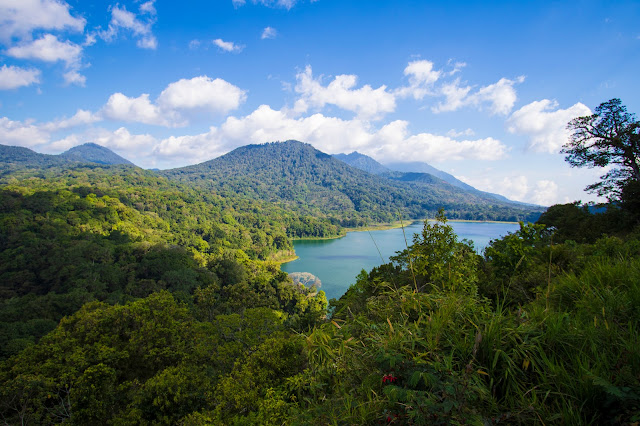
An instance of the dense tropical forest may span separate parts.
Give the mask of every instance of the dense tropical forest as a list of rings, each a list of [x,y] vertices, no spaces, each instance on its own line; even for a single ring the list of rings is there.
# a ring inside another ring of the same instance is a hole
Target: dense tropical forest
[[[577,166],[614,164],[615,170],[592,187],[610,199],[599,207],[578,203],[552,206],[534,223],[522,222],[518,231],[494,242],[479,256],[469,241],[459,240],[447,223],[445,208],[389,263],[360,274],[343,297],[327,301],[322,291],[293,283],[275,261],[291,254],[291,238],[325,232],[330,236],[340,232],[339,223],[254,197],[202,189],[183,178],[175,180],[128,165],[110,165],[46,159],[20,151],[21,159],[2,162],[0,173],[0,416],[5,424],[257,424],[637,424],[640,420],[640,186],[638,141],[640,125],[615,99],[600,106],[594,115],[572,121],[573,137],[565,147],[568,161]],[[603,130],[616,117],[615,138]]]
[[[214,190],[225,194],[269,202],[304,215],[329,218],[332,222],[345,227],[360,227],[369,224],[397,220],[398,214],[411,219],[434,217],[440,207],[445,208],[450,218],[475,220],[530,221],[538,217],[543,209],[538,206],[526,205],[496,198],[492,195],[475,190],[471,191],[461,188],[430,174],[405,174],[377,175],[349,166],[342,161],[315,149],[310,145],[295,141],[244,146],[213,160],[196,165],[160,172],[171,179],[199,186],[203,191]]]

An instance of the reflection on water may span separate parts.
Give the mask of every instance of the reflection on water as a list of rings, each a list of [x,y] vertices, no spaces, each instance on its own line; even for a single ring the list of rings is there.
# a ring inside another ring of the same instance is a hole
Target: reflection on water
[[[355,281],[355,277],[363,270],[368,271],[382,263],[381,255],[387,263],[389,257],[406,248],[402,228],[388,230],[365,232],[350,232],[345,237],[329,240],[300,240],[294,241],[294,246],[298,259],[281,265],[281,269],[286,272],[305,272],[315,275],[322,283],[322,288],[326,293],[328,298],[339,298]],[[472,240],[476,249],[480,254],[491,240],[499,238],[518,229],[518,224],[508,223],[461,222],[448,221],[460,239]],[[423,226],[422,222],[405,227],[408,242],[411,244],[413,234],[421,232]]]

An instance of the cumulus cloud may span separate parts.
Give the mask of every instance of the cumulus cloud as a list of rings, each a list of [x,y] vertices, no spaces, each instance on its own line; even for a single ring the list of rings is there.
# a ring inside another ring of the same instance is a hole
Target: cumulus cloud
[[[155,153],[166,161],[188,164],[217,156],[248,143],[262,143],[272,141],[294,139],[310,143],[318,149],[328,153],[350,152],[356,150],[379,159],[383,158],[388,161],[425,161],[432,162],[463,159],[494,160],[504,157],[507,149],[502,143],[492,138],[459,141],[448,137],[422,133],[414,135],[409,134],[407,121],[395,120],[376,131],[368,121],[357,119],[346,120],[317,113],[306,117],[292,117],[283,110],[275,110],[266,105],[262,105],[244,117],[228,117],[219,127],[211,127],[207,133],[195,135],[174,136],[160,141],[155,149]]]
[[[84,18],[75,17],[71,15],[68,3],[58,0],[18,0],[16,1],[4,1],[0,2],[0,39],[8,41],[15,37],[29,39],[34,30],[66,30],[78,32],[83,32],[86,22]]]
[[[536,186],[533,190],[532,199],[531,197],[533,203],[545,206],[548,206],[555,203],[558,198],[558,186],[555,182],[548,180],[541,180],[536,183]]]
[[[70,84],[76,84],[82,86],[85,84],[85,77],[81,75],[78,71],[81,65],[82,47],[70,41],[61,41],[55,36],[51,34],[45,34],[40,38],[32,41],[24,42],[7,49],[6,54],[15,58],[24,59],[39,60],[52,63],[60,61],[65,63],[67,71],[64,75],[65,81]]]
[[[225,41],[219,38],[215,39],[211,42],[222,50],[226,52],[239,52],[243,50],[244,46],[238,45],[230,41]]]
[[[369,84],[355,90],[357,82],[357,75],[337,75],[327,86],[323,86],[320,78],[314,79],[311,66],[307,66],[304,71],[296,75],[297,83],[294,90],[301,95],[293,109],[298,112],[306,112],[309,107],[321,108],[328,104],[332,104],[346,110],[354,112],[360,117],[370,119],[380,118],[384,114],[394,111],[396,107],[395,96],[387,91],[387,87],[383,85],[374,90]]]
[[[261,35],[261,39],[272,39],[276,38],[277,34],[277,30],[269,26],[265,27]]]
[[[455,176],[460,180],[473,186],[478,189],[503,195],[509,199],[518,201],[547,206],[557,203],[566,202],[570,201],[565,196],[561,196],[559,192],[559,185],[553,181],[546,179],[538,180],[532,183],[527,176],[518,174],[511,174],[500,178],[494,175],[473,178],[466,176]]]
[[[189,110],[203,110],[218,113],[226,113],[239,107],[246,100],[246,92],[236,86],[221,79],[212,79],[206,76],[201,76],[190,79],[183,79],[169,84],[160,94],[155,102],[151,100],[149,94],[143,94],[137,97],[130,97],[120,93],[112,94],[100,112],[103,117],[115,120],[173,127],[184,126],[188,122],[183,113]]]
[[[111,19],[107,29],[98,32],[99,36],[106,41],[113,41],[121,31],[132,33],[137,39],[136,43],[138,47],[152,50],[157,48],[157,39],[152,31],[152,27],[155,22],[156,11],[154,5],[155,0],[151,0],[141,4],[139,8],[140,16],[127,10],[125,6],[121,7],[117,4],[111,8]]]
[[[55,36],[51,34],[47,34],[36,40],[19,44],[8,49],[6,52],[9,56],[22,59],[35,59],[47,62],[52,62],[63,61],[69,66],[79,62],[82,52],[82,47],[69,41],[61,41]]]
[[[569,140],[570,132],[566,127],[568,122],[574,118],[591,114],[591,110],[582,103],[577,103],[566,109],[558,109],[558,102],[544,99],[524,106],[512,114],[506,123],[507,129],[510,133],[525,135],[529,137],[527,148],[539,152],[557,153],[562,146]]]
[[[14,66],[9,66],[3,65],[0,69],[0,90],[14,89],[17,88],[32,85],[40,82],[40,70],[34,69],[27,69]]]
[[[412,161],[423,161],[431,163],[453,160],[461,160],[470,159],[491,161],[505,158],[508,148],[498,140],[490,138],[460,141],[446,136],[424,133],[409,135],[407,130],[408,122],[399,120],[389,124],[382,129],[378,138],[379,147],[371,147],[368,151],[377,158],[383,158],[388,161],[397,161],[401,162]]]
[[[169,118],[162,112],[158,106],[152,103],[149,99],[149,94],[143,94],[135,98],[129,97],[121,93],[116,93],[110,96],[106,104],[101,111],[102,115],[110,119],[128,122],[136,122],[148,124],[167,126],[171,125]]]
[[[443,85],[440,90],[441,95],[445,96],[445,100],[432,108],[434,113],[449,111],[454,111],[466,106],[472,106],[477,108],[481,108],[488,104],[491,114],[507,115],[514,106],[517,96],[514,85],[524,82],[524,77],[522,75],[514,80],[502,78],[497,82],[488,86],[484,86],[474,92],[472,87],[467,85],[462,85],[459,77],[452,82]]]
[[[434,70],[434,65],[432,62],[425,60],[417,60],[409,63],[404,71],[404,75],[409,78],[409,86],[398,89],[395,93],[401,97],[408,97],[410,96],[417,100],[423,99],[428,94],[435,94],[433,90],[433,86],[440,78],[442,74],[442,71]]]
[[[176,82],[170,84],[163,90],[158,99],[158,103],[164,109],[192,109],[203,108],[222,113],[226,113],[239,107],[246,99],[246,92],[234,85],[224,80],[218,78],[212,79],[206,76],[201,76],[190,79],[182,79]]]
[[[48,133],[32,123],[27,122],[13,121],[6,117],[0,117],[0,139],[4,145],[14,145],[26,147],[31,147],[48,142]]]
[[[62,118],[43,124],[39,128],[48,132],[53,132],[72,128],[83,125],[91,124],[101,120],[100,116],[87,110],[78,109],[75,115],[69,118]]]
[[[93,139],[96,143],[105,147],[123,152],[135,152],[146,151],[152,148],[157,141],[156,138],[149,134],[131,134],[125,127],[121,127],[113,132],[103,130],[100,134],[96,135]]]

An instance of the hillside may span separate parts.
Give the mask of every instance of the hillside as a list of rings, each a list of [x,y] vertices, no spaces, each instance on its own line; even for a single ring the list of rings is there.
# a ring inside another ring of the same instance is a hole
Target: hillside
[[[502,201],[517,204],[527,204],[510,200],[502,195],[478,190],[472,186],[461,181],[450,174],[440,170],[424,162],[390,163],[383,165],[366,155],[354,151],[349,154],[336,154],[334,157],[356,168],[391,179],[407,182],[413,182],[434,183],[434,177],[466,191],[481,196],[487,196]],[[538,206],[529,205],[533,207]]]
[[[40,154],[28,148],[15,146],[0,145],[0,169],[31,167],[46,167],[70,165],[76,163],[89,163],[105,165],[132,165],[134,164],[105,147],[92,143],[85,143],[85,144],[74,147],[58,155]]]
[[[30,165],[36,167],[45,167],[64,164],[68,162],[68,160],[54,155],[41,154],[27,148],[15,146],[0,145],[0,168],[5,169],[10,166],[21,166]]]
[[[349,154],[334,154],[333,157],[338,159],[352,166],[364,171],[374,174],[381,175],[390,171],[391,170],[376,161],[372,158],[363,154],[362,154],[355,151]]]
[[[74,147],[59,155],[61,157],[72,161],[87,162],[109,165],[115,165],[119,164],[134,165],[130,161],[116,154],[107,148],[93,143],[85,143],[85,144]]]
[[[159,172],[168,178],[197,185],[203,188],[210,189],[276,203],[284,207],[315,216],[325,216],[338,221],[345,226],[360,226],[370,222],[387,222],[395,220],[399,211],[406,218],[420,218],[433,215],[442,206],[451,218],[473,219],[517,220],[524,219],[534,220],[538,213],[534,209],[496,200],[488,195],[470,193],[436,178],[429,182],[421,181],[400,182],[362,171],[315,149],[310,145],[295,141],[283,142],[244,146],[218,158],[196,165]]]

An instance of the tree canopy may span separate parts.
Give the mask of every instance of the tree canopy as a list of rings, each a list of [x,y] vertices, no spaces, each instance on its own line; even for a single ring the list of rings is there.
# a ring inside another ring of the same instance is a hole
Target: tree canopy
[[[592,115],[575,118],[568,124],[568,128],[573,132],[569,142],[565,144],[561,152],[567,155],[565,159],[572,167],[603,167],[612,166],[601,178],[599,182],[589,185],[586,190],[602,196],[606,196],[611,200],[620,199],[626,187],[630,185],[636,186],[640,179],[640,123],[632,113],[628,113],[626,107],[622,104],[620,99],[615,98],[600,104]]]

